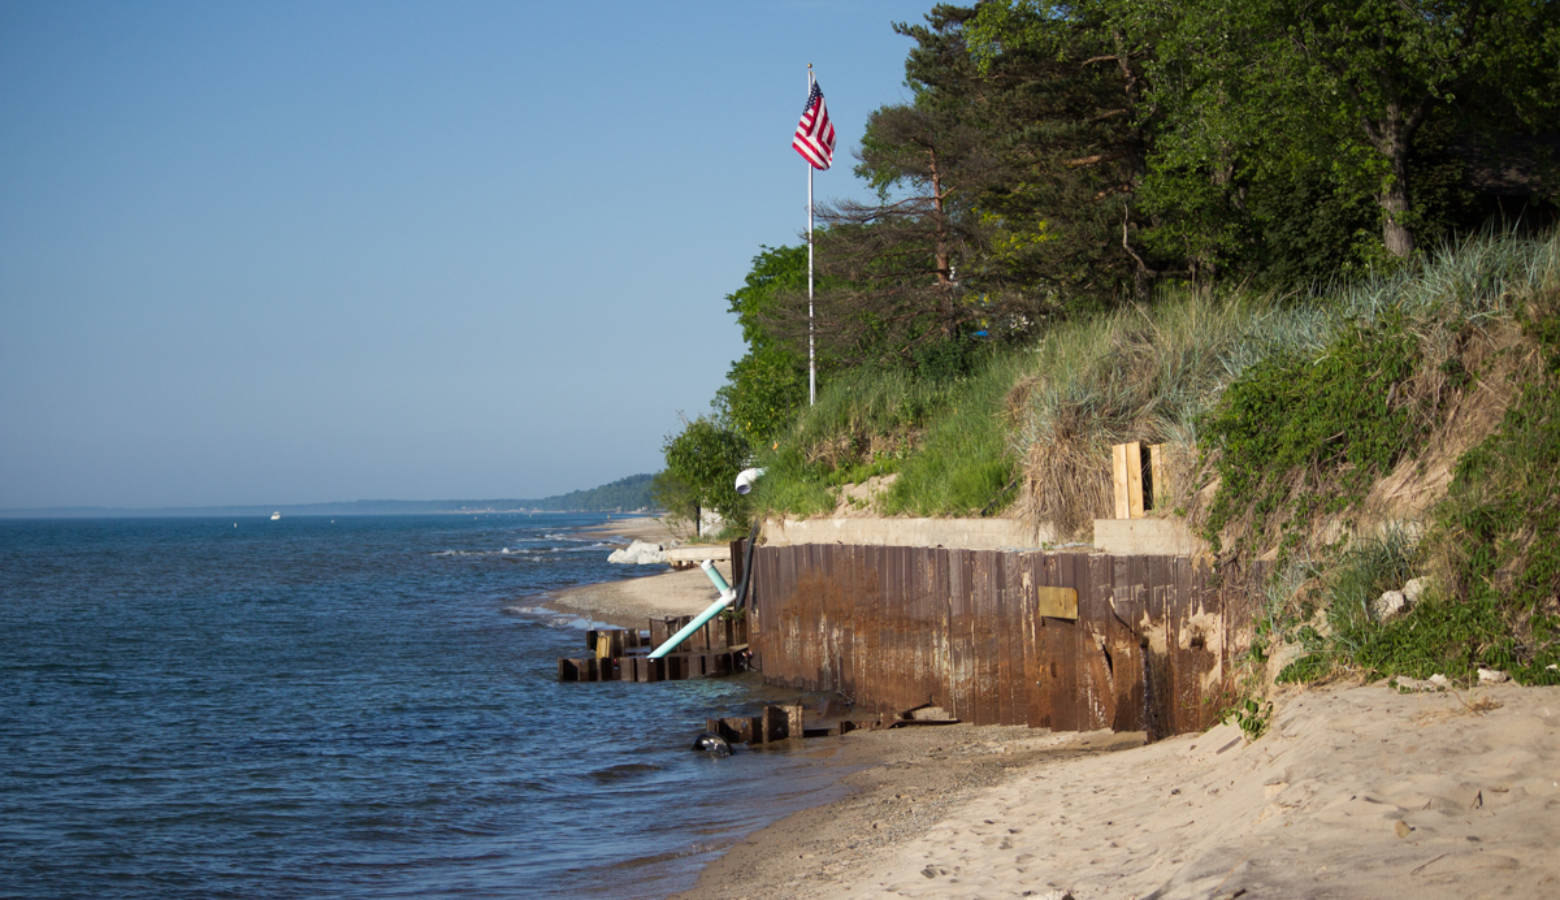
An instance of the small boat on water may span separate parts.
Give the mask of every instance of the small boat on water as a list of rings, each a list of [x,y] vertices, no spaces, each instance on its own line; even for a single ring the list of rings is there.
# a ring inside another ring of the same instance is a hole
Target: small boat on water
[[[276,521],[282,518],[280,511],[274,511],[269,517],[271,521]]]

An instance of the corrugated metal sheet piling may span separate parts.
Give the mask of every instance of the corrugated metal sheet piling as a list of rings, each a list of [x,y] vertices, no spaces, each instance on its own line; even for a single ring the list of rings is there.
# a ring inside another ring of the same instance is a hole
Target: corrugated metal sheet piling
[[[858,710],[884,713],[932,704],[975,724],[1023,724],[1060,730],[1148,731],[1152,736],[1198,730],[1211,725],[1233,692],[1234,658],[1247,647],[1255,595],[1215,576],[1205,564],[1179,557],[807,544],[758,548],[753,557],[750,647],[767,682],[812,691],[835,691],[853,699]]]

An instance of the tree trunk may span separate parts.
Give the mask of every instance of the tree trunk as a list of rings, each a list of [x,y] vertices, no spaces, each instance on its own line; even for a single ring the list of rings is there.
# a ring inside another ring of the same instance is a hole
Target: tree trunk
[[[929,151],[929,168],[936,225],[934,254],[937,282],[945,288],[952,284],[951,262],[950,257],[944,205],[944,200],[936,151],[933,149]]]
[[[1383,120],[1379,122],[1366,122],[1366,130],[1376,147],[1386,158],[1390,167],[1390,175],[1378,194],[1378,200],[1383,212],[1383,238],[1386,249],[1397,258],[1407,258],[1415,247],[1414,237],[1407,224],[1410,201],[1408,190],[1407,160],[1413,135],[1428,109],[1428,102],[1423,102],[1407,116],[1398,103],[1389,103]]]
[[[1405,178],[1400,172],[1403,167],[1400,161],[1394,161],[1394,178],[1384,188],[1379,199],[1384,213],[1383,230],[1384,243],[1389,253],[1398,258],[1407,258],[1415,247],[1414,237],[1408,227],[1404,224],[1409,207]]]

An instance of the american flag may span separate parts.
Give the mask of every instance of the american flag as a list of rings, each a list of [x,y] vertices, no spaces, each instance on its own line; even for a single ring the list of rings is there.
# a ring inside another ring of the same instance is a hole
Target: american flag
[[[815,169],[826,170],[831,166],[835,142],[835,131],[828,114],[822,92],[818,84],[814,81],[793,140],[793,146]]]

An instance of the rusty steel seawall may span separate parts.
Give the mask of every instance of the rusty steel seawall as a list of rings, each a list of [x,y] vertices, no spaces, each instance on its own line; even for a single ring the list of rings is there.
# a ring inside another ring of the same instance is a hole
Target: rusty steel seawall
[[[1198,730],[1211,725],[1233,692],[1233,658],[1246,648],[1256,606],[1255,593],[1216,579],[1205,564],[1179,557],[812,544],[757,548],[752,562],[753,649],[766,681],[800,689],[841,692],[866,711],[899,711],[931,702],[975,724],[1025,724],[1057,730],[1144,730],[1155,736]],[[1077,592],[1077,620],[1040,615],[1039,588],[1071,588]]]

